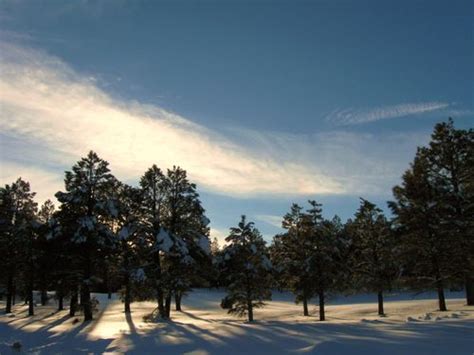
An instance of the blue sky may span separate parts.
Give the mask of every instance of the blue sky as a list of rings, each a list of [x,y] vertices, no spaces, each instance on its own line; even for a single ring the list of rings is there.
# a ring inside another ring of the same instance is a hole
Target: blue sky
[[[1,112],[1,184],[9,183],[19,175],[30,180],[41,201],[62,187],[62,173],[91,148],[108,160],[115,175],[132,184],[154,162],[164,169],[175,164],[183,166],[198,185],[215,236],[224,236],[227,229],[238,221],[240,214],[247,214],[268,239],[279,231],[278,222],[293,201],[302,203],[309,198],[321,201],[327,218],[337,213],[345,220],[354,213],[361,195],[383,206],[419,146],[427,143],[434,124],[452,115],[458,127],[473,127],[474,93],[473,1],[204,1],[4,1],[0,2]]]

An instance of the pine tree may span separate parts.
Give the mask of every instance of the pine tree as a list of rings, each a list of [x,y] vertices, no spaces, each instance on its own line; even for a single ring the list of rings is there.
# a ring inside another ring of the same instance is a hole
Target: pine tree
[[[180,248],[180,252],[166,255],[168,267],[168,275],[172,285],[167,296],[166,309],[168,317],[170,313],[169,298],[173,293],[175,297],[176,310],[181,311],[181,298],[190,288],[193,279],[203,278],[196,270],[210,270],[210,262],[209,221],[205,216],[195,185],[188,180],[186,171],[178,167],[173,167],[167,174],[165,213],[163,219],[164,224],[168,232],[179,242],[184,244],[184,248]]]
[[[2,254],[4,259],[7,282],[7,296],[6,313],[10,313],[12,304],[13,290],[18,280],[18,277],[22,272],[24,289],[29,306],[28,315],[34,315],[33,290],[34,284],[33,245],[35,234],[34,229],[36,225],[35,220],[37,205],[33,200],[35,193],[30,191],[30,184],[19,177],[15,182],[10,185],[6,185],[1,191],[2,203],[1,209],[2,225],[1,243],[6,252]]]
[[[353,276],[359,289],[362,289],[373,292],[377,292],[378,300],[378,315],[384,315],[383,298],[383,292],[390,289],[394,280],[398,275],[398,269],[395,260],[396,256],[395,252],[396,246],[393,233],[388,222],[380,209],[373,204],[366,200],[361,198],[361,203],[353,222],[349,223],[348,229],[352,242],[352,248],[351,263]]]
[[[148,245],[150,245],[148,257],[149,262],[145,270],[147,277],[154,285],[156,298],[158,305],[158,311],[161,318],[167,318],[164,303],[164,280],[162,268],[163,241],[160,236],[166,236],[165,232],[162,228],[162,215],[165,201],[166,183],[165,177],[161,170],[154,164],[150,169],[147,170],[140,180],[140,187],[142,195],[142,210],[143,220],[142,220],[144,232],[148,241]]]
[[[229,244],[224,248],[222,258],[220,261],[221,271],[228,281],[227,295],[222,301],[221,305],[224,309],[228,309],[230,314],[235,314],[239,316],[247,315],[250,322],[254,321],[253,310],[265,306],[263,301],[271,298],[271,272],[272,266],[267,254],[264,241],[258,230],[254,226],[253,222],[247,222],[246,217],[243,215],[237,227],[230,228],[230,235],[225,239]]]
[[[419,149],[410,169],[405,172],[402,185],[394,187],[393,192],[396,201],[389,203],[395,217],[394,222],[400,236],[401,257],[403,261],[406,276],[415,282],[418,287],[424,286],[430,288],[434,287],[438,291],[439,308],[442,312],[447,310],[444,292],[447,283],[452,280],[454,275],[452,259],[454,248],[448,237],[440,228],[440,221],[444,212],[438,201],[437,194],[437,189],[429,174],[429,162]]]
[[[38,287],[40,291],[41,299],[41,303],[43,306],[47,303],[48,299],[47,291],[51,285],[53,269],[52,258],[52,248],[51,243],[48,237],[50,233],[50,224],[53,219],[55,208],[51,200],[46,200],[40,209],[37,215],[37,218],[39,225],[37,229],[38,236],[36,242],[35,248],[37,253],[37,270],[39,271],[38,280]]]
[[[440,228],[445,234],[449,235],[450,243],[457,247],[452,261],[456,262],[460,277],[466,285],[466,296],[468,305],[474,305],[474,192],[473,188],[474,182],[474,129],[464,130],[455,129],[453,119],[436,125],[428,147],[421,148],[420,153],[426,156],[429,166],[428,172],[430,179],[437,187],[437,202],[443,211],[440,217]]]
[[[147,241],[143,232],[143,227],[141,220],[142,195],[139,189],[120,183],[117,187],[117,206],[118,212],[116,229],[118,244],[119,271],[123,292],[124,309],[125,313],[131,313],[130,304],[139,294],[138,290],[145,282],[145,275],[141,260],[144,255]]]
[[[283,217],[282,225],[287,232],[274,237],[273,244],[271,248],[271,255],[277,277],[282,287],[290,289],[295,294],[297,303],[302,302],[304,316],[309,316],[308,303],[314,295],[315,291],[313,281],[313,271],[309,266],[309,261],[311,257],[311,241],[310,236],[303,227],[303,208],[296,204],[293,204],[290,212]]]
[[[98,253],[109,241],[114,236],[104,221],[111,215],[117,213],[113,202],[110,198],[111,190],[114,186],[114,178],[108,167],[108,163],[98,157],[92,150],[87,156],[79,161],[72,167],[72,171],[67,171],[65,175],[65,186],[66,192],[57,192],[56,197],[62,204],[60,208],[66,206],[74,215],[73,221],[75,225],[74,232],[71,236],[72,240],[80,248],[81,268],[81,278],[80,282],[81,302],[84,313],[84,321],[92,320],[93,314],[90,293],[91,287],[96,281],[96,265]]]
[[[444,290],[447,284],[456,283],[463,279],[466,286],[466,296],[468,305],[474,303],[474,282],[472,278],[474,271],[474,222],[472,216],[474,212],[474,130],[455,130],[453,121],[450,119],[445,123],[436,124],[429,146],[418,149],[414,162],[403,178],[403,185],[394,187],[394,196],[397,201],[389,203],[396,216],[396,222],[404,238],[403,246],[406,254],[417,256],[416,262],[407,262],[413,270],[413,274],[420,280],[432,280],[438,292],[440,309],[446,310]]]
[[[340,236],[342,229],[338,217],[335,217],[332,221],[323,219],[321,205],[315,201],[309,200],[310,208],[305,214],[303,220],[303,225],[304,233],[308,233],[310,241],[310,257],[307,262],[313,274],[314,289],[319,298],[319,317],[320,321],[325,321],[325,305],[327,296],[336,286],[336,281],[340,272],[340,253],[342,246],[342,240]]]

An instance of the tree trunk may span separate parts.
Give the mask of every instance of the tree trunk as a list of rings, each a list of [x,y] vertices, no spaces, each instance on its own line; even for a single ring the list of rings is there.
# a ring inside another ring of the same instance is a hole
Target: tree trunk
[[[442,311],[447,311],[446,303],[445,298],[443,284],[441,280],[438,280],[437,283],[437,288],[439,304],[439,310]]]
[[[11,313],[12,307],[12,299],[14,296],[13,282],[13,278],[11,274],[8,276],[7,285],[6,304],[5,314],[6,313]]]
[[[31,249],[30,250],[29,259],[30,259],[29,266],[28,285],[27,289],[28,295],[27,293],[28,305],[28,315],[33,317],[34,313],[34,290],[33,292],[34,286],[34,267],[33,262],[32,253]],[[32,247],[30,242],[30,249],[31,248]]]
[[[384,311],[383,296],[383,292],[381,289],[378,293],[378,314],[380,315],[384,315]]]
[[[74,290],[71,295],[70,300],[70,307],[69,314],[71,317],[75,316],[76,310],[77,312],[78,300],[78,294],[77,290]]]
[[[124,308],[124,312],[126,313],[130,313],[131,311],[130,305],[131,301],[131,296],[130,283],[128,275],[126,276],[125,285],[125,289]]]
[[[43,288],[41,291],[41,305],[43,306],[47,304],[48,299],[47,290]]]
[[[252,301],[248,301],[248,320],[249,322],[253,322],[254,319],[253,314],[253,308]]]
[[[176,311],[182,311],[181,305],[182,293],[180,291],[176,291],[175,296],[175,307]]]
[[[171,299],[171,298],[171,293],[167,294],[165,301],[165,318],[168,319],[170,318]]]
[[[472,277],[467,276],[466,279],[465,288],[466,286],[466,297],[467,305],[471,305],[470,306],[474,305],[474,278]]]
[[[325,300],[324,291],[320,291],[318,294],[319,298],[319,309],[320,321],[325,321]]]
[[[30,284],[30,286],[28,290],[28,296],[27,294],[28,302],[28,314],[29,316],[33,316],[34,314],[34,300],[33,289]]]
[[[308,302],[306,297],[304,297],[303,300],[303,304],[304,316],[309,316],[308,306]]]
[[[13,284],[12,287],[12,305],[15,305],[16,303],[16,284],[14,280],[12,279]]]
[[[57,297],[58,299],[58,311],[62,311],[64,309],[63,302],[64,297],[63,296],[61,292]]]
[[[91,303],[90,291],[89,286],[87,282],[83,282],[81,288],[81,305],[83,310],[84,316],[84,322],[92,320],[93,318]]]
[[[161,318],[166,318],[166,313],[164,303],[164,295],[162,290],[160,286],[158,286],[157,289],[157,297],[159,314]]]

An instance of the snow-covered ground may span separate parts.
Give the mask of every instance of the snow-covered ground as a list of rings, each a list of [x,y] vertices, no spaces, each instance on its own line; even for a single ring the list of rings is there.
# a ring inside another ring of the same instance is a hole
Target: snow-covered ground
[[[14,308],[14,315],[0,315],[0,354],[18,353],[10,347],[16,340],[22,344],[21,351],[34,354],[81,353],[194,354],[270,354],[293,353],[340,354],[474,354],[474,307],[467,307],[462,293],[448,293],[448,312],[438,312],[435,294],[421,294],[416,296],[407,294],[389,296],[385,305],[386,317],[377,317],[376,297],[372,295],[360,295],[332,299],[327,307],[327,322],[319,322],[315,305],[310,317],[302,317],[302,307],[293,303],[291,294],[276,293],[268,306],[255,312],[256,322],[251,324],[229,315],[219,307],[222,291],[196,290],[183,301],[183,312],[172,312],[172,321],[153,323],[143,322],[143,316],[150,313],[156,306],[152,302],[132,303],[132,314],[128,316],[123,313],[123,304],[115,297],[109,301],[105,295],[96,295],[100,302],[100,309],[92,323],[75,322],[68,315],[68,311],[55,312],[53,300],[50,305],[36,308],[36,316],[27,318],[27,306],[17,304]],[[0,301],[0,309],[5,306]]]

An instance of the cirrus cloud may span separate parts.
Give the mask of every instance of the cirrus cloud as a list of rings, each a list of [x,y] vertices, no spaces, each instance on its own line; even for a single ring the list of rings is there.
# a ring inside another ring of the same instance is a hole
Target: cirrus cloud
[[[367,109],[359,109],[351,108],[340,110],[335,110],[326,117],[326,120],[337,125],[352,125],[373,122],[388,119],[422,114],[446,109],[452,105],[448,103],[435,101],[431,102],[408,103]]]

